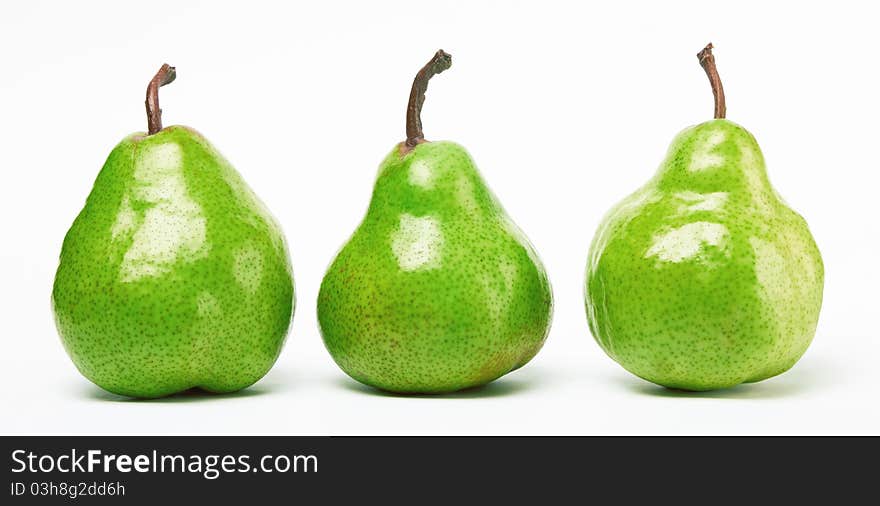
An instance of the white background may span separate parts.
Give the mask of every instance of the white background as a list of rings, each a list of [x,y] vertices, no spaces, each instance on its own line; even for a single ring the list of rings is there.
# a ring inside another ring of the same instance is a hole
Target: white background
[[[375,434],[880,433],[880,346],[877,339],[878,207],[880,115],[877,14],[868,3],[680,2],[671,7],[662,2],[314,2],[308,7],[256,2],[9,2],[0,7],[0,220],[0,433],[195,433]],[[49,296],[62,240],[111,148],[128,133],[145,129],[144,89],[155,71],[165,61],[178,67],[178,80],[160,93],[166,125],[185,124],[200,130],[225,154],[282,223],[292,252],[298,299],[291,335],[274,369],[254,387],[230,396],[181,396],[146,402],[123,399],[99,390],[78,373],[60,345],[49,307]],[[728,117],[749,129],[762,145],[772,181],[791,206],[806,216],[823,254],[826,270],[825,300],[814,344],[792,371],[763,383],[703,394],[673,393],[634,378],[603,354],[588,332],[583,306],[583,276],[589,243],[604,212],[652,175],[673,136],[683,127],[711,118],[712,94],[695,54],[711,39],[728,98]],[[316,322],[315,299],[324,270],[365,212],[379,161],[404,135],[405,105],[413,75],[439,47],[453,54],[453,68],[431,82],[423,116],[427,138],[455,140],[468,148],[505,208],[535,244],[549,272],[556,300],[554,324],[544,350],[527,366],[483,389],[440,397],[392,397],[361,386],[341,373],[323,348]]]

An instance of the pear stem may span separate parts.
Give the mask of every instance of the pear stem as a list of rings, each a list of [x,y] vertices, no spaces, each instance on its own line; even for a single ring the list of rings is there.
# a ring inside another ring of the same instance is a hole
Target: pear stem
[[[425,140],[420,116],[429,80],[435,75],[447,70],[451,65],[451,55],[440,49],[431,59],[416,75],[412,86],[407,109],[406,124],[406,132],[407,138],[404,145],[408,148],[412,148]]]
[[[152,135],[162,130],[162,121],[161,117],[162,111],[159,105],[158,92],[160,87],[169,84],[175,80],[176,76],[176,69],[164,63],[152,79],[147,88],[145,103],[148,121],[148,134]]]
[[[721,80],[716,67],[714,55],[712,54],[713,44],[710,42],[706,47],[697,54],[700,64],[706,73],[710,82],[712,89],[715,103],[714,116],[715,119],[724,119],[726,115],[726,104],[724,92]]]

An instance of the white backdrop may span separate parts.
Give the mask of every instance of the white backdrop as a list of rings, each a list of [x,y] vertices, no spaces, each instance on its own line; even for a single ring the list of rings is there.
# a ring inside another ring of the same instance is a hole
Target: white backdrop
[[[587,434],[604,433],[879,433],[880,348],[876,323],[878,274],[878,119],[880,115],[877,15],[869,3],[678,2],[672,7],[656,2],[315,2],[310,7],[258,2],[150,2],[9,2],[0,7],[0,145],[2,244],[0,251],[0,433]],[[176,65],[179,79],[160,93],[165,125],[184,124],[200,130],[232,162],[284,226],[292,252],[298,301],[291,333],[276,367],[256,386],[232,397],[188,396],[148,402],[129,401],[103,392],[78,374],[59,343],[48,298],[62,240],[111,148],[128,133],[145,129],[144,89],[160,63]],[[712,94],[695,54],[711,39],[727,95],[728,118],[750,129],[763,148],[772,182],[790,205],[806,217],[823,254],[826,270],[825,300],[815,342],[794,370],[763,383],[703,394],[672,393],[634,378],[603,354],[588,332],[583,306],[583,278],[588,245],[606,209],[650,178],[678,130],[712,117]],[[338,369],[322,346],[314,312],[319,283],[332,257],[363,217],[380,160],[404,135],[405,106],[413,74],[441,47],[453,55],[453,69],[432,80],[423,116],[427,138],[455,140],[468,148],[505,208],[535,244],[549,272],[556,300],[554,324],[544,350],[526,367],[481,390],[440,397],[392,397],[360,386]]]

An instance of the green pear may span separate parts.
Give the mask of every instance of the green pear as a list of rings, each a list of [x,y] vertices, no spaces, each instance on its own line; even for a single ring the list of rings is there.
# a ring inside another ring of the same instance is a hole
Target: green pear
[[[96,180],[85,205],[65,237],[52,293],[56,325],[66,350],[81,373],[97,385],[113,393],[140,398],[155,398],[194,388],[212,392],[232,392],[251,385],[267,373],[280,353],[293,313],[294,287],[285,239],[278,224],[232,166],[197,131],[179,125],[162,129],[157,88],[174,80],[175,68],[164,65],[147,87],[148,132],[129,135],[113,149]]]
[[[466,150],[453,142],[427,142],[422,135],[420,112],[429,78],[451,66],[451,57],[442,50],[415,76],[407,113],[407,141],[396,145],[381,164],[367,215],[331,265],[322,282],[317,304],[318,318],[325,345],[340,368],[357,381],[385,390],[402,393],[442,393],[485,384],[527,363],[540,349],[548,333],[553,303],[548,278],[532,246],[506,213],[488,188]]]
[[[804,219],[785,204],[768,181],[763,155],[754,137],[742,127],[724,118],[726,111],[723,91],[709,44],[698,56],[711,82],[716,101],[715,119],[683,130],[675,139],[653,179],[613,208],[606,216],[592,243],[586,275],[586,309],[591,332],[608,355],[630,372],[653,383],[676,389],[702,391],[760,381],[785,372],[799,360],[814,337],[822,300],[824,271],[821,256]]]

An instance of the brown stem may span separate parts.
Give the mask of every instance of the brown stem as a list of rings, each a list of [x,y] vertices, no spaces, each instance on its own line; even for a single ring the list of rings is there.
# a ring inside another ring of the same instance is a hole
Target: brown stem
[[[416,75],[412,86],[407,109],[406,124],[406,137],[405,146],[411,148],[424,141],[424,136],[420,116],[429,80],[435,75],[447,70],[451,65],[451,55],[440,49],[433,57]]]
[[[164,63],[149,83],[146,94],[146,109],[148,120],[148,134],[152,135],[162,130],[162,121],[161,117],[162,111],[159,105],[158,92],[159,88],[174,81],[176,77],[176,69]]]
[[[724,92],[720,77],[717,70],[714,56],[712,53],[713,46],[710,42],[706,47],[697,54],[700,63],[707,75],[711,85],[715,102],[714,119],[723,119],[726,115],[726,105]]]

